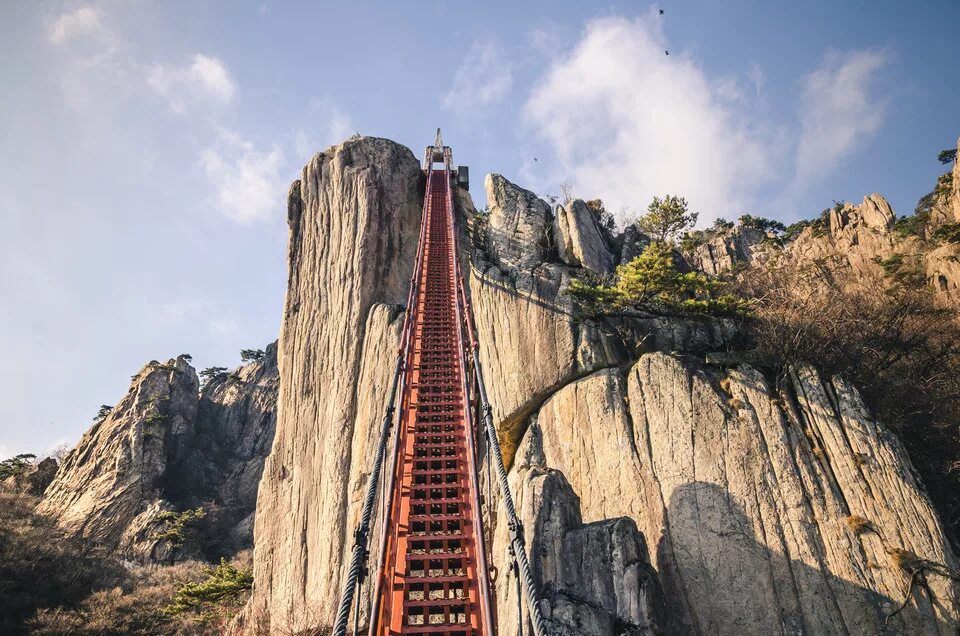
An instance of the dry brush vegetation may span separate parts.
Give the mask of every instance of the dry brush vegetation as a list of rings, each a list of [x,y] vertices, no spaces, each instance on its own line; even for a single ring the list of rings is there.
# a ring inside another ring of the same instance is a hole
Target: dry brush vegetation
[[[251,583],[249,551],[216,565],[190,561],[169,565],[137,565],[123,562],[115,556],[83,541],[65,536],[51,521],[33,513],[36,498],[0,489],[0,598],[0,634],[62,635],[177,634],[183,635],[223,633],[248,596]]]
[[[817,263],[802,266],[773,263],[749,268],[738,277],[738,293],[752,305],[747,326],[755,347],[781,372],[792,362],[812,363],[826,374],[841,375],[855,384],[874,413],[901,438],[955,541],[960,534],[960,322],[955,309],[942,305],[909,262],[900,262],[884,268],[887,273],[847,287],[834,280],[828,269]]]

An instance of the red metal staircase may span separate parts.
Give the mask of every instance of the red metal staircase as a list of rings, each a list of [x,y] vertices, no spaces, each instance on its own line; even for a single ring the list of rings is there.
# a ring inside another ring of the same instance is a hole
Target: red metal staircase
[[[467,374],[458,292],[450,171],[446,164],[442,169],[429,168],[421,240],[422,252],[415,305],[413,309],[400,408],[399,456],[391,503],[393,527],[388,536],[385,568],[381,576],[379,634],[443,634],[466,636],[483,634],[490,623],[486,578],[486,562],[482,544],[474,452],[474,431],[469,411]]]
[[[483,530],[478,476],[477,441],[483,437],[487,459],[493,464],[509,533],[509,557],[526,591],[527,613],[534,636],[546,636],[547,630],[539,605],[540,596],[526,553],[523,530],[513,503],[479,363],[469,301],[459,267],[451,179],[465,185],[468,173],[453,168],[451,148],[443,145],[438,129],[435,145],[427,147],[424,165],[427,179],[417,256],[409,292],[401,345],[380,433],[334,630],[334,636],[346,636],[352,608],[355,634],[360,624],[359,591],[367,575],[368,548],[374,516],[380,518],[380,560],[373,574],[372,606],[366,615],[369,636],[427,635],[494,636],[496,624]],[[376,513],[378,492],[384,497],[384,506]],[[386,450],[393,433],[393,452]]]

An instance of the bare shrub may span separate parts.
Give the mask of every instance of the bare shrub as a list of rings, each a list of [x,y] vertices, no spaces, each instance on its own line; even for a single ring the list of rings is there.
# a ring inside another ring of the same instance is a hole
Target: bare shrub
[[[960,455],[960,322],[955,311],[938,305],[931,289],[904,267],[864,281],[853,289],[846,289],[835,283],[826,269],[814,263],[804,267],[790,263],[782,265],[775,262],[743,272],[738,281],[740,293],[751,302],[754,314],[748,325],[757,348],[782,369],[789,362],[808,362],[828,374],[838,374],[853,382],[878,418],[898,432],[956,541],[960,527],[960,476],[956,469]]]
[[[66,536],[52,521],[34,513],[36,498],[24,494],[0,490],[0,600],[0,634],[19,634],[24,621],[38,609],[56,605],[77,603],[97,587],[119,585],[123,579],[123,569],[117,561],[106,557],[105,553],[97,548]]]
[[[249,594],[234,595],[224,604],[207,603],[193,611],[182,608],[172,611],[173,603],[180,591],[187,587],[203,586],[210,576],[210,565],[201,562],[188,561],[172,565],[133,566],[122,584],[93,592],[74,606],[63,606],[41,610],[28,621],[31,634],[49,636],[64,634],[90,635],[99,634],[133,634],[137,635],[174,634],[187,636],[226,632],[231,621]],[[251,563],[250,551],[245,551],[228,563],[234,568],[248,571]]]

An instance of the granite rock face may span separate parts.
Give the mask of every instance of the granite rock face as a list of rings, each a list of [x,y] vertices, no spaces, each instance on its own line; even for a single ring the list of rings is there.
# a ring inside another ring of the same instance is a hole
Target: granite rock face
[[[605,240],[596,214],[589,209],[584,201],[576,199],[567,204],[556,207],[553,222],[553,234],[560,259],[566,264],[575,267],[580,267],[598,274],[605,274],[613,271],[614,259]]]
[[[259,361],[243,366],[234,374],[221,375],[205,385],[198,406],[198,413],[191,451],[177,469],[188,478],[183,479],[178,499],[201,503],[208,502],[207,532],[213,542],[208,551],[216,556],[230,554],[252,546],[253,518],[259,485],[265,461],[271,450],[275,431],[279,376],[277,364],[277,344],[271,343]]]
[[[765,233],[755,229],[741,226],[716,234],[684,256],[692,268],[714,276],[728,273],[738,267],[773,265],[788,268],[818,268],[833,281],[850,290],[873,289],[884,276],[882,262],[893,257],[904,258],[909,265],[924,273],[931,286],[944,302],[954,307],[960,307],[960,245],[948,242],[942,243],[926,242],[913,235],[904,236],[895,230],[897,216],[882,194],[866,195],[860,204],[844,203],[830,210],[824,222],[807,227],[794,239],[779,249],[764,244]],[[944,224],[953,223],[955,208],[960,215],[960,192],[951,191],[936,198],[931,211],[929,234]],[[950,183],[960,182],[960,169],[955,165],[950,175],[957,176]]]
[[[736,330],[722,321],[670,320],[648,316],[638,316],[599,321],[586,321],[576,314],[572,298],[565,293],[573,277],[583,275],[584,269],[570,266],[561,261],[561,242],[552,252],[539,243],[540,232],[513,232],[504,237],[502,228],[559,226],[544,201],[531,201],[533,195],[496,174],[486,181],[490,211],[485,250],[477,251],[470,260],[468,281],[480,347],[480,355],[503,448],[508,464],[526,426],[526,418],[552,393],[565,384],[600,369],[626,364],[638,349],[691,350],[722,348]],[[595,215],[575,201],[569,207],[580,214]],[[642,237],[628,231],[623,235],[634,244],[644,241]],[[460,211],[466,217],[473,215],[472,205]],[[522,262],[512,255],[523,254]]]
[[[657,597],[643,586],[605,595],[619,619],[638,625],[655,624],[667,632],[771,634],[818,633],[953,633],[960,623],[960,599],[955,581],[941,574],[927,573],[932,600],[914,590],[912,602],[887,624],[886,617],[904,601],[909,575],[896,560],[901,550],[956,572],[958,565],[938,519],[899,442],[867,413],[856,391],[837,377],[825,382],[807,367],[794,372],[790,388],[781,394],[771,388],[761,374],[744,365],[725,376],[662,353],[650,353],[626,370],[603,370],[563,387],[540,408],[522,443],[512,477],[523,503],[524,522],[534,555],[549,554],[557,536],[538,522],[539,516],[572,517],[589,524],[610,523],[611,519],[631,519],[656,552],[650,557],[663,587],[667,619],[659,618]],[[538,475],[562,473],[579,500],[537,491]],[[605,575],[586,563],[577,568],[581,590],[603,587]],[[539,573],[547,590],[563,584],[564,575],[543,568]],[[622,608],[621,597],[644,609],[631,614]],[[583,628],[581,633],[602,634],[615,632]],[[602,569],[606,574],[621,567],[615,563]]]
[[[289,243],[289,277],[278,351],[280,381],[276,437],[259,488],[255,525],[254,592],[245,615],[247,629],[266,629],[270,634],[331,625],[342,578],[345,553],[349,552],[358,496],[369,470],[370,444],[388,388],[386,379],[395,358],[401,317],[395,306],[405,303],[416,251],[425,182],[418,162],[410,150],[382,138],[354,138],[315,156],[304,168],[300,179],[292,185],[288,199]]]
[[[690,324],[668,317],[624,317],[620,324],[596,325],[573,318],[562,289],[578,271],[547,253],[543,263],[527,262],[530,274],[512,272],[513,291],[551,270],[559,275],[546,294],[507,294],[490,280],[508,277],[495,264],[497,243],[489,241],[487,253],[475,258],[471,290],[481,344],[480,354],[506,454],[514,459],[511,477],[536,570],[547,596],[545,611],[559,633],[885,633],[951,633],[958,621],[957,589],[948,577],[935,576],[933,604],[920,599],[886,623],[886,617],[903,601],[909,577],[890,557],[901,549],[956,570],[956,558],[899,442],[866,412],[856,391],[838,378],[823,382],[810,368],[797,371],[790,389],[781,394],[750,366],[731,372],[721,385],[718,372],[700,369],[685,357],[660,352],[719,350],[736,339],[736,327],[716,320]],[[894,216],[881,197],[874,196],[836,216],[837,240],[848,246],[886,240]],[[494,563],[504,575],[497,587],[499,606],[514,609],[516,586],[504,557],[507,539],[502,509],[494,542]],[[639,528],[636,552],[590,543],[583,528],[622,527],[631,521]],[[710,257],[716,271],[752,255],[764,235],[745,232]],[[553,328],[510,329],[530,323],[529,313],[553,309]],[[600,330],[600,339],[585,339],[590,355],[571,356],[577,331]],[[620,575],[628,563],[648,563],[658,577]],[[583,545],[592,545],[591,554],[611,554],[600,569],[589,559],[577,561]],[[848,525],[859,518],[890,529],[882,535]],[[610,573],[634,582],[627,591],[610,591]],[[514,633],[515,616],[501,612],[500,632]],[[639,344],[640,361],[631,365],[629,343]],[[510,188],[502,181],[490,200]]]
[[[227,555],[252,544],[251,528],[244,530],[241,520],[252,513],[260,474],[272,440],[277,379],[275,348],[271,346],[262,360],[213,380],[200,395],[198,376],[184,355],[164,363],[150,362],[134,378],[126,395],[103,420],[95,424],[66,456],[38,505],[38,513],[51,517],[68,532],[115,551],[126,558],[146,562],[167,562],[185,558]],[[163,517],[200,507],[205,509],[202,535],[180,544],[155,536],[169,526]]]
[[[491,248],[490,252],[499,268],[508,274],[528,272],[545,261],[550,252],[551,234],[551,214],[549,205],[531,192],[516,186],[499,174],[489,174],[484,181],[490,211],[488,241]]]
[[[717,276],[730,270],[739,263],[751,263],[756,249],[766,236],[764,232],[755,228],[739,226],[729,231],[724,232],[712,237],[703,244],[698,246],[687,256],[687,260],[693,268],[713,276]]]
[[[954,633],[958,624],[958,589],[943,573],[958,566],[938,520],[899,443],[865,411],[856,390],[838,378],[824,379],[800,367],[781,391],[748,365],[723,373],[699,362],[689,353],[722,350],[736,338],[736,326],[722,322],[637,315],[603,323],[576,317],[565,286],[584,269],[573,263],[562,225],[545,201],[493,174],[485,180],[490,211],[476,249],[462,253],[480,341],[479,355],[510,468],[510,478],[530,548],[531,565],[544,590],[544,613],[558,634],[795,633]],[[280,632],[330,627],[334,613],[392,368],[416,248],[424,181],[413,153],[386,140],[357,137],[312,159],[289,192],[290,274],[279,346],[280,390],[276,438],[261,481],[256,517],[255,590],[241,622],[246,631]],[[484,511],[490,521],[501,634],[516,634],[515,581],[505,559],[506,521],[500,507]],[[864,215],[848,211],[839,232],[884,233],[884,207],[872,198]],[[930,594],[914,592],[905,609],[887,623],[886,618],[904,599],[908,581],[906,553],[938,565],[923,570]],[[643,245],[643,236],[623,237],[605,244],[610,255]],[[475,215],[469,194],[456,192],[459,216]],[[500,506],[495,495],[483,507]]]
[[[937,227],[960,222],[960,161],[955,161],[949,174],[949,183],[945,191],[936,196],[931,211],[930,219],[932,226]],[[960,139],[957,141],[958,157],[960,157]]]
[[[74,534],[119,551],[129,557],[150,558],[150,551],[144,553],[129,542],[123,541],[127,528],[138,516],[161,500],[171,474],[169,469],[188,453],[193,436],[198,404],[199,385],[196,373],[183,356],[162,364],[154,362],[147,365],[135,376],[128,392],[106,417],[89,429],[76,446],[64,459],[54,480],[47,489],[38,507],[38,512],[55,518],[60,526]]]

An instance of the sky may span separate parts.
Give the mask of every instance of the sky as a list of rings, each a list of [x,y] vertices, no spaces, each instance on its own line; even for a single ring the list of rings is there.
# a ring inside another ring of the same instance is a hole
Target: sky
[[[940,1],[799,2],[671,0],[658,2],[461,2],[83,1],[8,0],[0,6],[0,329],[0,458],[21,452],[43,453],[78,440],[101,404],[115,404],[144,363],[190,352],[197,367],[238,365],[240,348],[261,348],[277,338],[286,280],[286,190],[311,156],[355,133],[387,137],[409,146],[418,158],[439,125],[457,163],[471,166],[473,198],[483,206],[482,175],[494,171],[544,196],[558,195],[565,183],[581,198],[600,198],[625,221],[640,214],[654,195],[682,194],[703,224],[748,213],[788,221],[814,216],[837,200],[858,201],[871,192],[884,193],[899,214],[909,213],[943,170],[935,156],[960,136],[960,57],[955,54],[960,2]]]

